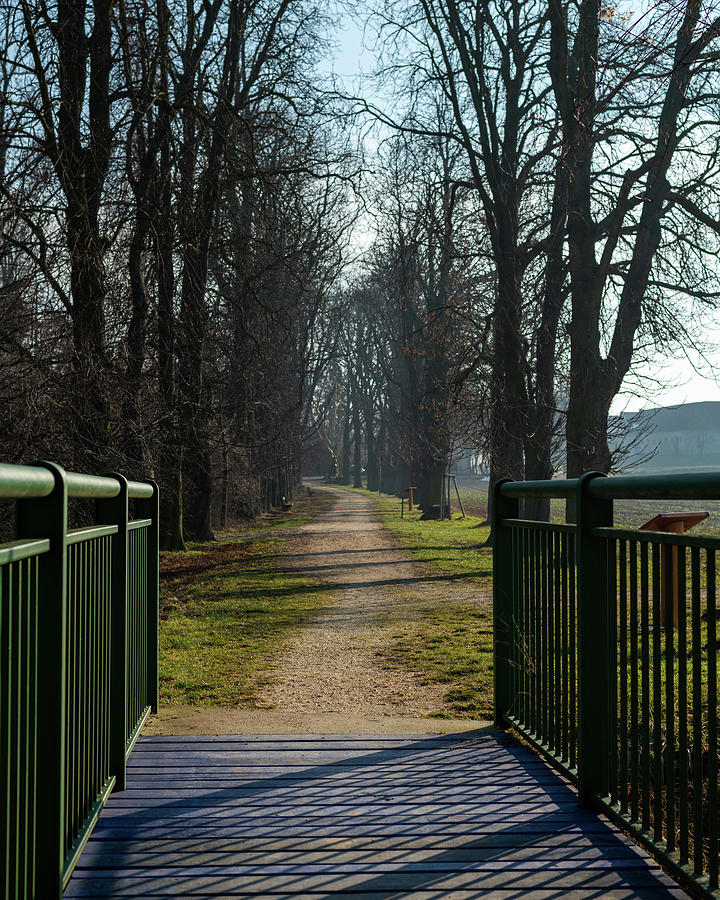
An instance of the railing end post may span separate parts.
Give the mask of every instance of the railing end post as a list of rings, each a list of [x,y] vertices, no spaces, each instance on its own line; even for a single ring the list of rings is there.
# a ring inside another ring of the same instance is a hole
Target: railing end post
[[[499,479],[492,485],[491,500],[491,527],[493,538],[492,550],[493,556],[493,675],[494,697],[494,722],[497,728],[507,728],[509,724],[507,716],[512,703],[511,688],[511,674],[513,581],[512,537],[509,528],[503,524],[505,519],[519,517],[519,500],[503,497],[501,487],[512,479]]]
[[[149,479],[145,481],[153,487],[153,495],[149,498],[135,500],[135,506],[137,514],[152,521],[149,532],[147,585],[149,602],[148,607],[148,622],[147,701],[152,714],[157,714],[159,705],[159,649],[158,645],[159,635],[159,520],[160,516],[159,497],[159,487],[155,481]]]
[[[609,793],[611,773],[615,750],[611,745],[610,715],[617,716],[616,710],[611,709],[611,679],[615,677],[612,661],[611,606],[615,599],[609,597],[609,582],[607,540],[593,535],[594,528],[613,526],[613,501],[591,497],[587,488],[595,478],[605,477],[603,473],[587,472],[578,479],[575,503],[577,530],[578,680],[578,780],[579,800],[582,806],[592,806],[596,796],[604,797]]]
[[[119,481],[120,491],[115,497],[96,500],[96,523],[117,525],[118,529],[112,540],[111,579],[111,627],[110,642],[111,648],[110,701],[110,771],[116,777],[114,791],[124,790],[126,781],[126,758],[125,753],[127,724],[127,624],[128,562],[128,480],[122,475],[114,472],[107,475]]]
[[[65,811],[66,801],[65,758],[67,654],[66,647],[67,617],[67,574],[68,487],[65,470],[58,463],[38,461],[30,464],[49,470],[55,479],[53,491],[45,497],[20,499],[16,506],[16,538],[49,538],[51,550],[42,556],[39,565],[39,601],[37,631],[38,682],[42,687],[37,694],[37,796],[42,798],[42,814],[37,817],[34,876],[36,896],[61,899],[65,850]]]

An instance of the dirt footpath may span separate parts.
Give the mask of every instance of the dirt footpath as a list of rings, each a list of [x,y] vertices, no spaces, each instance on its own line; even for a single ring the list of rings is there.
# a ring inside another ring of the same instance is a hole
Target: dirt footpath
[[[360,731],[440,732],[477,728],[481,723],[465,720],[422,719],[437,712],[448,712],[443,700],[449,685],[427,684],[421,676],[385,666],[380,652],[388,646],[389,630],[412,618],[418,591],[427,599],[477,600],[478,586],[464,587],[442,576],[426,574],[413,562],[374,518],[374,503],[365,496],[323,486],[311,489],[329,491],[336,497],[332,508],[302,528],[278,562],[288,569],[318,578],[337,589],[339,596],[333,605],[295,635],[275,669],[268,672],[268,682],[254,710],[166,709],[149,725],[148,732],[263,731],[355,732]]]

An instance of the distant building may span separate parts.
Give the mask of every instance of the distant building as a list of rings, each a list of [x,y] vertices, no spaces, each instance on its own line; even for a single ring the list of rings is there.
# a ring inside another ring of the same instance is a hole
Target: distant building
[[[645,410],[638,413],[624,413],[615,421],[623,424],[621,442],[630,447],[625,463],[631,466],[649,456],[653,457],[636,466],[637,470],[656,471],[681,467],[720,468],[720,402],[687,403],[680,406]]]

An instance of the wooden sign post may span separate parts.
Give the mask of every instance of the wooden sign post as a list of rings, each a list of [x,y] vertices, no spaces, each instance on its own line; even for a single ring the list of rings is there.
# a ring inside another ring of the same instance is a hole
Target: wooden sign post
[[[670,547],[664,546],[661,550],[661,586],[660,590],[661,598],[661,625],[665,626],[670,617],[669,599],[666,595],[666,559],[670,559],[672,584],[672,626],[677,627],[678,623],[678,548],[674,546]],[[658,514],[639,528],[642,530],[683,534],[708,517],[708,512],[684,512],[682,513]]]

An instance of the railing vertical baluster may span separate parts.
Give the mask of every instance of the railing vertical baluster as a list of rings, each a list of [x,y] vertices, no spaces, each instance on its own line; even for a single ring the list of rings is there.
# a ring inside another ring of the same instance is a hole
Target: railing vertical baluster
[[[517,534],[518,542],[518,563],[520,575],[519,590],[517,600],[519,612],[519,621],[515,639],[519,671],[519,703],[518,718],[525,726],[527,722],[527,672],[526,657],[527,605],[527,545],[526,534],[524,530],[518,530]]]
[[[562,534],[553,534],[554,590],[554,621],[555,625],[554,634],[554,685],[555,689],[554,702],[553,750],[558,756],[562,756],[561,702],[562,688],[563,638],[561,610],[561,556]]]
[[[512,602],[512,567],[506,563],[511,558],[512,544],[510,529],[502,524],[504,519],[518,517],[519,505],[517,501],[503,497],[499,489],[505,481],[501,480],[493,485],[492,508],[492,526],[494,553],[493,584],[493,618],[494,638],[493,642],[494,682],[494,715],[496,726],[507,727],[507,717],[511,706],[510,687],[510,653]],[[502,560],[501,566],[494,563],[498,560]],[[158,496],[155,490],[154,499]]]
[[[709,855],[708,872],[710,889],[715,890],[718,886],[718,810],[718,743],[717,726],[718,722],[717,693],[717,635],[716,578],[716,550],[707,550],[707,678],[708,689],[707,704],[707,740],[708,766],[707,781],[708,785],[709,835]]]
[[[540,650],[538,662],[540,671],[540,720],[538,733],[543,743],[548,744],[548,713],[549,709],[548,698],[549,672],[548,647],[548,571],[547,534],[543,531],[538,531],[540,576]]]
[[[662,840],[663,834],[662,783],[663,782],[662,733],[662,681],[661,608],[660,548],[658,544],[652,544],[652,646],[653,652],[652,675],[653,710],[652,716],[653,726],[652,748],[653,807],[653,826],[654,840],[658,842]]]
[[[532,711],[531,704],[530,642],[531,620],[531,603],[530,598],[532,573],[530,559],[530,535],[524,528],[521,532],[521,550],[523,557],[523,592],[521,600],[523,612],[523,629],[520,636],[523,671],[523,722],[526,729],[530,728]]]
[[[568,557],[567,546],[569,538],[567,534],[560,534],[561,558],[561,599],[562,619],[561,634],[562,632],[561,655],[562,676],[561,681],[561,743],[560,756],[562,760],[569,761],[569,678],[570,659],[569,620]]]
[[[113,524],[118,526],[118,532],[112,536],[111,567],[111,673],[110,772],[116,777],[115,790],[124,790],[126,782],[126,758],[125,754],[127,709],[127,633],[128,560],[128,483],[124,477],[113,473],[112,477],[120,482],[120,492],[116,497],[96,501],[96,520],[98,524]]]
[[[692,772],[693,798],[693,867],[695,875],[701,875],[704,869],[703,842],[703,743],[702,650],[701,590],[700,577],[700,549],[694,546],[691,551],[691,618],[692,652]]]
[[[665,830],[667,850],[674,853],[676,847],[675,794],[675,752],[676,748],[675,727],[675,657],[673,615],[674,570],[677,565],[678,554],[676,550],[664,547],[665,557],[664,587],[665,605],[664,615],[665,619],[665,740],[664,745],[666,798],[665,807],[666,825]]]
[[[533,589],[530,599],[533,620],[532,635],[532,670],[533,704],[532,731],[535,735],[541,734],[542,726],[542,633],[541,628],[542,616],[540,610],[542,603],[542,593],[540,587],[540,533],[533,529],[532,538]]]
[[[608,651],[607,664],[609,668],[608,675],[608,737],[610,757],[608,773],[611,802],[618,802],[618,754],[617,750],[618,732],[618,689],[617,680],[618,658],[618,613],[617,590],[617,561],[616,542],[604,540],[606,560],[606,584],[608,627]]]
[[[641,623],[641,671],[642,675],[641,698],[641,750],[640,771],[641,775],[642,821],[643,832],[650,829],[650,792],[651,772],[650,741],[650,662],[649,613],[649,572],[648,545],[643,542],[640,546],[640,559],[641,577],[640,581]]]
[[[569,726],[569,740],[570,746],[569,759],[571,768],[576,767],[577,763],[578,700],[577,679],[577,595],[576,540],[574,535],[568,537],[567,543],[568,553],[569,599],[569,626],[570,648],[569,656],[570,666],[569,683],[570,681],[569,698],[570,719]]]
[[[639,637],[638,614],[638,551],[637,542],[631,540],[629,544],[630,562],[630,792],[631,796],[630,811],[633,821],[637,821],[639,814],[639,781],[638,774],[640,770],[640,731],[638,707],[639,691],[638,641]]]
[[[31,560],[32,566],[32,585],[28,596],[33,599],[30,605],[33,637],[32,648],[32,658],[34,663],[30,670],[31,686],[31,695],[33,703],[32,733],[28,746],[28,765],[31,776],[30,793],[28,797],[29,834],[28,875],[29,895],[34,897],[36,890],[35,878],[36,878],[38,822],[36,803],[38,784],[38,697],[40,688],[38,666],[38,641],[40,594],[39,570],[40,571],[39,559],[36,557]]]
[[[511,602],[512,608],[511,627],[511,634],[517,634],[519,618],[519,599],[521,595],[521,576],[520,572],[521,558],[518,549],[520,534],[513,528],[510,535],[512,547],[509,563],[512,574],[512,585]],[[519,711],[518,705],[519,691],[519,677],[520,667],[518,657],[518,641],[511,641],[509,649],[510,681],[510,713],[517,718]]]
[[[10,674],[12,670],[11,606],[7,586],[9,567],[3,567],[0,571],[0,721],[8,723],[8,733],[0,745],[0,802],[2,810],[1,822],[3,829],[1,833],[4,845],[2,849],[2,866],[0,866],[0,886],[3,896],[10,897],[10,874],[14,849],[11,835],[9,802],[10,798],[10,781],[11,769],[9,759],[12,723],[9,711],[10,695]]]
[[[147,569],[145,582],[147,603],[147,654],[146,667],[147,689],[147,701],[152,713],[157,713],[159,700],[159,676],[158,672],[159,660],[158,643],[159,621],[159,492],[157,484],[150,482],[154,494],[149,498],[135,500],[135,509],[137,516],[151,519],[151,525],[145,532]]]
[[[687,680],[687,610],[686,587],[686,555],[684,547],[678,547],[678,736],[679,758],[679,856],[681,864],[687,864],[689,857],[689,844],[688,835],[689,831],[688,792],[689,764],[688,757],[688,725],[687,721],[688,705]]]
[[[100,674],[101,668],[100,645],[99,637],[102,612],[102,579],[101,575],[103,560],[102,551],[104,539],[93,542],[95,567],[93,595],[96,599],[93,605],[92,650],[92,705],[93,727],[93,775],[94,795],[98,794],[102,786],[103,772],[101,764],[102,744],[102,732],[100,702],[100,693],[101,685]]]
[[[50,551],[41,558],[38,572],[39,594],[37,646],[38,650],[38,673],[42,688],[38,693],[37,720],[37,792],[43,799],[43,813],[36,821],[37,837],[34,880],[38,896],[45,898],[61,898],[65,827],[65,787],[66,640],[67,484],[63,468],[51,463],[39,463],[52,473],[55,482],[53,492],[47,497],[21,500],[16,505],[16,532],[18,538],[50,538]]]
[[[89,635],[91,608],[93,599],[92,588],[92,542],[84,542],[82,546],[83,552],[83,584],[79,601],[81,610],[81,633],[83,637],[80,656],[80,666],[79,691],[82,726],[80,742],[81,752],[80,756],[81,764],[78,774],[78,793],[79,803],[77,825],[78,829],[88,813],[88,794],[86,786],[88,782],[90,749],[90,734],[89,688],[88,679],[90,662],[89,651]]]
[[[19,700],[20,676],[15,655],[19,650],[21,635],[21,617],[20,596],[17,584],[17,566],[9,565],[7,573],[6,586],[7,601],[11,612],[9,624],[9,631],[11,654],[10,676],[7,682],[9,719],[15,723],[14,731],[10,736],[8,752],[10,771],[17,773],[20,767]],[[18,818],[18,778],[8,784],[8,793],[5,799],[10,829],[17,834]],[[16,884],[19,868],[20,848],[16,842],[15,851],[10,858],[9,873],[11,884]]]
[[[596,794],[604,798],[608,793],[610,766],[615,754],[610,744],[609,714],[610,678],[616,678],[615,670],[610,671],[610,602],[607,586],[607,541],[592,536],[593,528],[613,525],[613,501],[592,499],[588,493],[588,487],[593,478],[604,477],[596,473],[587,473],[578,480],[576,507],[577,514],[578,626],[579,751],[578,770],[580,800],[585,805],[591,805]]]
[[[627,598],[627,542],[623,539],[619,544],[619,572],[620,576],[619,593],[619,673],[620,687],[619,710],[619,726],[621,733],[619,767],[619,780],[618,787],[621,811],[626,812],[628,808],[628,655],[628,621]]]

